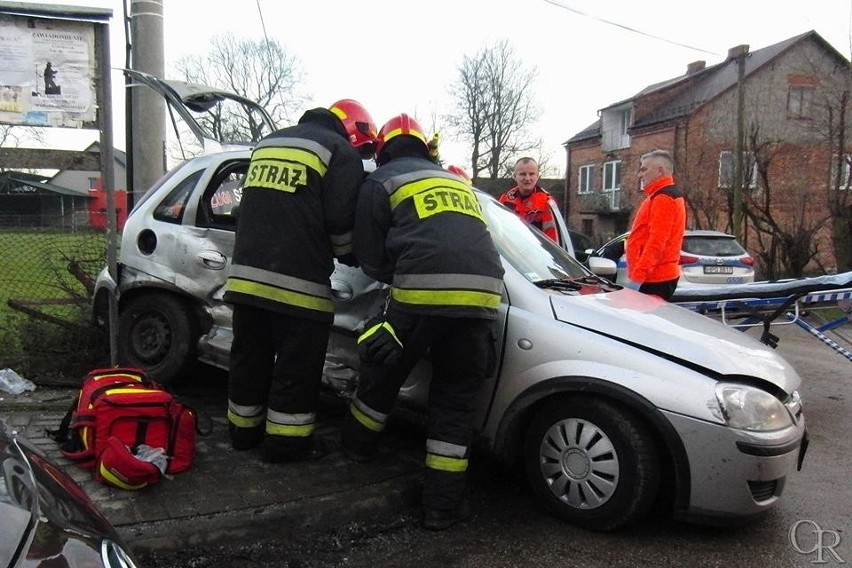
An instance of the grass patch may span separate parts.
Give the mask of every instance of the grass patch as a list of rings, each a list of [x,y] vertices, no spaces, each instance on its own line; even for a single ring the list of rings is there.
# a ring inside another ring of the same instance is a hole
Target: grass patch
[[[3,231],[0,235],[0,366],[13,368],[24,376],[24,372],[64,374],[69,367],[77,374],[77,360],[100,359],[101,355],[95,353],[106,340],[89,323],[89,308],[91,296],[91,285],[97,273],[106,263],[107,234],[87,231],[74,233],[40,230],[35,231]],[[23,313],[22,308],[34,313]],[[18,306],[15,310],[10,304]]]

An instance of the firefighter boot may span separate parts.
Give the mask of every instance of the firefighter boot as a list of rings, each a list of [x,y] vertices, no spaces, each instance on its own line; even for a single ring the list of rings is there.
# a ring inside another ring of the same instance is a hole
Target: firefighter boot
[[[373,459],[376,453],[380,433],[367,428],[357,419],[353,413],[353,407],[351,407],[344,418],[344,422],[341,431],[341,443],[344,453],[352,460],[361,463],[367,462]]]
[[[264,432],[264,428],[263,424],[254,427],[246,428],[237,426],[229,422],[229,435],[232,447],[236,451],[246,451],[252,449],[260,444],[263,440]]]

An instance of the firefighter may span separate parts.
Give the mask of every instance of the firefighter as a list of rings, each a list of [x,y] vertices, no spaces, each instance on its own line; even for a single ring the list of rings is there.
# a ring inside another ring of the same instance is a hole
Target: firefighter
[[[334,268],[333,257],[348,265],[355,265],[351,238],[358,189],[364,178],[362,158],[371,158],[375,148],[376,126],[366,109],[357,102],[346,98],[327,108],[307,110],[296,125],[276,131],[259,142],[253,151],[242,194],[233,259],[226,285],[225,300],[233,304],[233,340],[230,357],[228,417],[231,446],[240,452],[261,445],[261,459],[273,463],[320,457],[325,451],[313,436],[324,359],[334,312],[329,278]]]
[[[377,169],[365,181],[358,199],[354,236],[355,253],[361,267],[369,276],[391,285],[385,311],[367,324],[357,343],[362,363],[361,376],[344,421],[342,440],[344,451],[357,462],[372,458],[402,385],[415,364],[429,351],[433,368],[429,393],[425,469],[422,499],[424,528],[440,531],[467,518],[471,513],[466,494],[466,478],[478,394],[494,363],[494,323],[503,293],[503,269],[472,187],[431,160],[427,140],[417,121],[402,113],[381,127],[377,144]]]

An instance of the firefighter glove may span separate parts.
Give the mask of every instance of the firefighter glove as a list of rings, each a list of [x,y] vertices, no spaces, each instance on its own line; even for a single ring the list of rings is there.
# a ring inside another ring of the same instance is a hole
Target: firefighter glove
[[[364,331],[357,340],[359,355],[363,361],[368,363],[392,365],[398,361],[402,354],[403,346],[391,324],[386,321],[379,321],[371,320]]]

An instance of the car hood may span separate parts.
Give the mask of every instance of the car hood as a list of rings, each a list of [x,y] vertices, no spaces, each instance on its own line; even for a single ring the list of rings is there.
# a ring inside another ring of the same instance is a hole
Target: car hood
[[[627,289],[608,293],[577,296],[564,296],[552,295],[552,305],[557,320],[598,333],[652,352],[690,367],[699,367],[711,376],[747,376],[762,379],[790,393],[799,387],[801,380],[794,368],[769,347],[742,332],[734,330],[717,321],[660,299]]]

